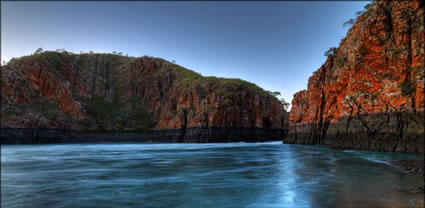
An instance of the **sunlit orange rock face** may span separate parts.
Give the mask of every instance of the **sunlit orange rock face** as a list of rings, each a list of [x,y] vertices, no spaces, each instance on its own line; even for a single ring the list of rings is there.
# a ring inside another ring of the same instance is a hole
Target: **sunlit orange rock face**
[[[327,144],[337,148],[424,153],[424,50],[425,46],[424,1],[378,1],[360,16],[340,44],[334,54],[329,56],[325,63],[309,78],[307,90],[300,91],[294,95],[289,121],[290,125],[290,132],[283,142],[290,143],[313,144]]]
[[[158,132],[156,136],[175,137],[178,141],[209,142],[208,138],[215,137],[218,142],[232,141],[236,137],[242,141],[244,136],[251,137],[250,141],[261,141],[271,139],[281,139],[288,128],[288,114],[278,99],[254,84],[237,79],[226,79],[211,77],[204,77],[194,72],[162,59],[147,57],[137,58],[108,54],[83,54],[77,55],[66,52],[45,52],[12,60],[6,65],[1,67],[2,77],[2,107],[1,128],[33,128],[66,129],[107,132],[126,132],[130,131],[143,132],[151,130],[171,130],[162,135]]]

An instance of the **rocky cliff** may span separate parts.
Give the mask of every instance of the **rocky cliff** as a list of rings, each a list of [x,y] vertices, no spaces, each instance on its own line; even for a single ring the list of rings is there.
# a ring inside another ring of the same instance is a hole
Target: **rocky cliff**
[[[155,141],[155,138],[178,142],[215,142],[238,141],[260,141],[281,139],[286,134],[288,114],[278,99],[254,84],[237,79],[230,79],[211,77],[204,77],[197,73],[159,58],[146,57],[136,58],[110,54],[74,54],[66,52],[42,52],[12,60],[1,68],[1,122],[3,143],[26,143],[34,141],[46,142],[59,140],[65,142],[72,138],[76,141],[84,141],[83,137],[91,138],[97,131],[107,142],[109,137],[115,138],[119,135],[134,140],[145,138]]]
[[[288,136],[284,139],[284,143],[311,144],[326,144],[336,148],[419,153],[424,153],[424,54],[425,42],[424,1],[416,0],[414,1],[378,1],[367,5],[338,47],[330,50],[326,62],[308,79],[308,88],[295,94],[292,103],[289,120],[290,128]]]

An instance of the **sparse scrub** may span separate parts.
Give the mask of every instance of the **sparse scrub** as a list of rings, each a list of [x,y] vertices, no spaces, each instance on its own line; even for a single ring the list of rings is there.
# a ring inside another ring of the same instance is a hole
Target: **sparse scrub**
[[[349,20],[343,23],[343,27],[345,27],[353,25],[356,21],[356,19],[354,18],[350,18]]]
[[[340,67],[343,67],[347,59],[347,56],[346,58],[345,54],[342,56],[336,57],[336,59],[335,59],[338,66],[338,67],[342,68]]]
[[[282,97],[280,100],[280,101],[282,105],[283,105],[285,110],[288,110],[290,103],[286,102]]]
[[[368,52],[365,48],[361,48],[358,53],[357,55],[359,58],[363,58]]]
[[[332,47],[324,53],[324,56],[328,57],[331,56],[335,56],[337,51],[337,48],[336,47]]]
[[[415,83],[410,81],[404,80],[403,82],[399,84],[399,86],[402,96],[409,96],[413,94],[416,90],[416,88]]]
[[[272,91],[274,92],[271,91],[267,91],[269,94],[276,97],[281,95],[282,94],[278,91]]]

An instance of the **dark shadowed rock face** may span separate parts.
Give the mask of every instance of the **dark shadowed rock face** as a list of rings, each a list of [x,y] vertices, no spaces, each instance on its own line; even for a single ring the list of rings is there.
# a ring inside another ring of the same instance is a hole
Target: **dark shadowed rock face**
[[[26,142],[38,134],[55,135],[51,138],[77,138],[85,133],[119,133],[132,132],[131,135],[139,134],[157,138],[170,137],[171,141],[186,142],[237,141],[244,140],[253,141],[280,140],[286,133],[288,115],[279,100],[254,84],[237,79],[228,79],[212,77],[206,77],[162,59],[149,57],[133,58],[109,54],[83,54],[77,55],[66,52],[45,52],[12,60],[6,65],[1,67],[1,105],[1,126],[5,135],[11,136],[9,143],[18,142],[19,139],[13,140],[13,136],[21,135]],[[19,133],[12,129],[28,129]],[[54,134],[55,129],[62,129]],[[78,134],[70,133],[76,130]]]
[[[320,68],[309,78],[307,90],[300,91],[294,95],[289,121],[290,125],[290,130],[283,142],[288,143],[311,144],[326,144],[336,148],[419,153],[424,153],[424,56],[425,44],[424,1],[378,1],[361,15],[342,41],[334,54],[329,56],[324,65]]]

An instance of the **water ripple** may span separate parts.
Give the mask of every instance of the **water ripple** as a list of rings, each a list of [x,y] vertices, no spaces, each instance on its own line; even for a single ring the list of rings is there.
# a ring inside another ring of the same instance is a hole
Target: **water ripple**
[[[266,143],[185,144],[80,144],[58,145],[3,145],[1,151],[1,203],[2,207],[149,207],[260,207],[288,207],[292,208],[309,207],[395,207],[423,205],[423,196],[410,190],[423,185],[423,179],[414,175],[406,175],[387,163],[392,160],[399,159],[421,158],[419,155],[396,153],[378,153],[358,151],[334,150],[324,146],[286,145],[279,142]]]

